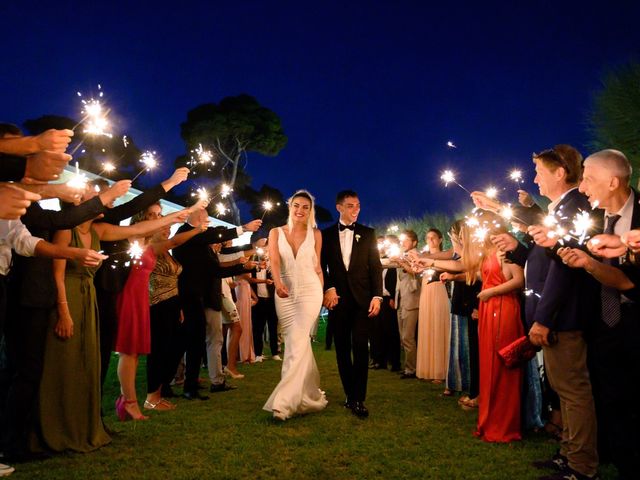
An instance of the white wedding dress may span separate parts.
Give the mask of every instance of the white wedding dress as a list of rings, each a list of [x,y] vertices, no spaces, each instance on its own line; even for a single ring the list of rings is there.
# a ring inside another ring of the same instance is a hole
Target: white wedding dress
[[[319,411],[326,407],[327,401],[324,393],[320,389],[320,376],[312,350],[310,332],[320,312],[323,295],[321,283],[315,268],[318,260],[315,250],[315,241],[313,228],[309,230],[295,257],[283,230],[278,228],[278,247],[280,258],[281,278],[289,293],[288,298],[281,298],[275,294],[275,303],[279,321],[279,330],[284,337],[285,350],[280,381],[265,404],[263,408],[274,413],[274,417],[284,420],[294,415]]]

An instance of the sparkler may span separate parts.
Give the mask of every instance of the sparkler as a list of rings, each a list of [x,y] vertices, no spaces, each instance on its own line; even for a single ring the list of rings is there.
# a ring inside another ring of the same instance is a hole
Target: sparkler
[[[198,165],[207,165],[207,171],[211,171],[210,167],[214,166],[216,164],[213,160],[213,154],[210,150],[206,150],[202,145],[203,144],[198,144],[198,147],[190,151],[191,153],[189,165],[193,171]]]
[[[144,165],[143,169],[132,179],[132,182],[136,180],[141,174],[154,168],[158,165],[156,158],[156,151],[146,151],[141,154],[140,160]]]
[[[134,264],[138,262],[141,258],[144,252],[144,250],[137,240],[132,243],[131,243],[129,248],[127,251],[128,254],[132,260]]]
[[[486,196],[491,199],[495,199],[497,197],[498,193],[498,189],[495,187],[492,186],[488,188],[485,193]]]
[[[570,233],[578,237],[577,240],[581,246],[587,238],[590,231],[593,227],[593,220],[590,216],[588,212],[582,211],[577,213],[572,222],[575,228]]]
[[[233,190],[233,188],[229,185],[225,183],[224,182],[221,186],[220,195],[223,199],[230,195],[230,194]]]
[[[445,188],[449,183],[453,183],[455,184],[466,192],[471,196],[471,192],[459,183],[456,180],[453,171],[449,170],[445,170],[439,178],[445,182]]]
[[[129,144],[129,142],[128,138],[125,134],[122,138],[122,140],[124,148],[127,148]]]
[[[269,201],[264,201],[262,205],[264,211],[261,217],[261,221],[265,216],[267,212],[271,210],[273,207],[273,203]]]
[[[197,196],[199,201],[203,201],[208,203],[210,200],[210,195],[208,191],[203,187],[200,187],[196,189],[196,191],[191,193],[191,196]]]
[[[227,212],[228,210],[226,206],[221,202],[218,202],[215,207],[217,215],[220,216],[224,216]]]
[[[109,162],[106,162],[102,164],[103,169],[98,173],[98,176],[100,176],[104,173],[110,173],[114,171],[116,167],[115,166],[113,163]]]
[[[521,170],[517,169],[515,169],[510,172],[509,177],[510,179],[518,184],[522,183],[524,182]]]
[[[85,174],[80,172],[78,162],[75,162],[75,166],[76,172],[72,175],[71,179],[67,182],[67,186],[74,189],[83,190],[87,187],[88,178]]]
[[[395,233],[396,233],[400,230],[399,229],[398,225],[392,225],[388,228],[388,232]]]
[[[457,146],[451,141],[447,141],[447,147],[452,148],[457,148]]]

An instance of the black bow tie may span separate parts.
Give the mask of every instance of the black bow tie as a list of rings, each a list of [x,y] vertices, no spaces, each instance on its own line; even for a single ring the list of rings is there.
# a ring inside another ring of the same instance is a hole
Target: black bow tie
[[[341,223],[339,223],[339,231],[342,231],[346,229],[349,229],[353,231],[355,228],[355,224],[353,223],[349,225],[344,225]]]

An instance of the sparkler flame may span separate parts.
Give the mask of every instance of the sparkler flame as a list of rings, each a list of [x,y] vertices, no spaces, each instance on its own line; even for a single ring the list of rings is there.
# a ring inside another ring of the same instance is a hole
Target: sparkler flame
[[[488,198],[494,199],[497,197],[498,193],[498,189],[495,187],[489,187],[486,191],[485,193]]]
[[[517,183],[521,183],[523,181],[522,174],[521,170],[515,169],[510,172],[509,177],[509,178]]]
[[[230,194],[233,190],[232,187],[227,184],[223,183],[221,186],[220,196],[224,199],[225,198],[230,195]]]
[[[131,244],[127,252],[131,259],[135,261],[140,259],[144,252],[144,250],[137,240],[132,243]]]
[[[445,186],[448,186],[449,183],[454,183],[456,182],[454,173],[450,170],[445,170],[442,174],[440,178],[442,180],[445,182]]]
[[[87,187],[88,178],[85,174],[80,172],[78,162],[75,162],[75,169],[76,171],[71,178],[67,183],[67,186],[74,189],[83,190]]]
[[[226,214],[228,210],[226,206],[221,202],[218,202],[215,207],[217,215],[222,216]]]

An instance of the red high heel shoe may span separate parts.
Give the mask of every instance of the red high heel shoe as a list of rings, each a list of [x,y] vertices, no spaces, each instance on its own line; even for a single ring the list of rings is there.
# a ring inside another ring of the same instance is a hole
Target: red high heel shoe
[[[115,402],[115,407],[117,416],[120,421],[126,421],[132,418],[130,414],[126,411],[125,406],[125,400],[123,395],[120,395]]]
[[[137,404],[137,400],[127,400],[121,395],[116,401],[116,410],[119,420],[121,421],[136,420],[134,421],[144,420],[148,420],[150,417],[140,414],[135,416],[126,409],[126,405]]]

